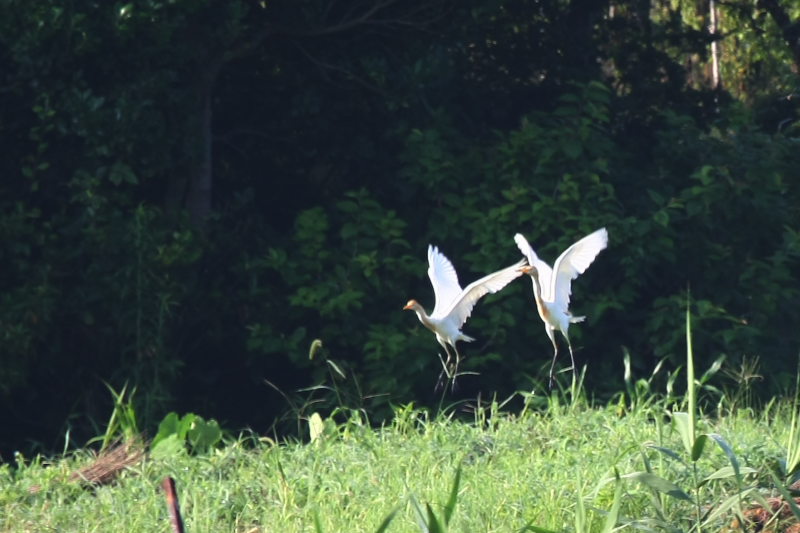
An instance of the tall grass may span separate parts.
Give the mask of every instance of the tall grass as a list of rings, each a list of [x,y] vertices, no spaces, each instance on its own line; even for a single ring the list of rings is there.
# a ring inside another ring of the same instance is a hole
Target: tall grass
[[[165,476],[177,479],[187,531],[284,532],[393,532],[607,532],[620,530],[688,532],[718,531],[735,520],[744,523],[747,506],[785,490],[799,466],[797,398],[772,403],[768,417],[749,409],[730,410],[713,419],[702,411],[698,397],[711,371],[696,379],[691,342],[691,316],[686,312],[686,390],[683,396],[673,394],[678,373],[669,374],[665,394],[651,390],[659,365],[648,378],[637,379],[626,365],[626,391],[607,405],[593,405],[582,390],[582,377],[568,389],[553,392],[535,407],[530,392],[521,413],[508,413],[504,401],[476,402],[471,423],[456,420],[451,409],[435,414],[409,405],[397,406],[392,421],[376,429],[369,426],[362,410],[339,407],[327,413],[302,411],[309,439],[280,443],[247,435],[211,447],[184,446],[180,421],[194,419],[173,417],[177,445],[166,447],[121,474],[114,483],[89,487],[69,480],[71,473],[95,460],[90,452],[78,450],[53,459],[17,457],[15,464],[0,464],[0,531],[167,531],[169,518],[159,486]],[[125,406],[125,391],[114,394],[117,403],[108,434],[136,426]]]

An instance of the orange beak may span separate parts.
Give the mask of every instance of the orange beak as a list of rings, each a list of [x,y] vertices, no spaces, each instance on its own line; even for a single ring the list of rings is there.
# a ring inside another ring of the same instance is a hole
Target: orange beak
[[[403,307],[403,310],[410,310],[412,308],[412,304],[410,302]]]
[[[527,265],[520,268],[519,271],[525,274],[529,274],[531,271],[533,267],[529,266],[531,265]]]

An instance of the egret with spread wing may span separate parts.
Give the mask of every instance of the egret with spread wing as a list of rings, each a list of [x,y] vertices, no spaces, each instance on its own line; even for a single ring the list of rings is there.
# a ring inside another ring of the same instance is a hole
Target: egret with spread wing
[[[555,330],[559,330],[567,342],[572,363],[573,373],[575,372],[575,364],[573,352],[568,333],[569,324],[584,321],[585,316],[573,316],[569,310],[571,290],[571,282],[586,270],[602,250],[606,248],[609,235],[604,227],[570,245],[558,258],[552,268],[539,258],[523,235],[516,234],[514,239],[520,250],[527,259],[530,266],[521,267],[521,271],[530,275],[532,282],[534,295],[538,312],[545,325],[546,332],[554,348],[554,353],[549,376],[551,389],[554,381],[554,367],[558,352],[555,336]]]
[[[416,300],[409,300],[403,309],[414,311],[423,325],[434,333],[438,342],[445,350],[447,358],[444,368],[449,378],[454,378],[461,358],[455,345],[457,341],[472,342],[474,339],[462,333],[461,328],[471,314],[473,308],[481,297],[489,293],[495,293],[501,290],[510,282],[523,274],[522,268],[525,264],[525,260],[488,275],[470,284],[464,290],[460,287],[455,269],[450,261],[434,246],[428,245],[429,276],[435,293],[435,306],[430,316]],[[455,364],[452,372],[447,368],[452,359],[448,344],[455,353]]]

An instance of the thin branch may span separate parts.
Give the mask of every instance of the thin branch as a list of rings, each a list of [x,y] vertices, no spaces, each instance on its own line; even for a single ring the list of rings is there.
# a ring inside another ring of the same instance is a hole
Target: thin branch
[[[356,7],[351,7],[337,22],[328,25],[324,22],[328,19],[337,0],[330,0],[323,12],[321,18],[323,26],[316,28],[296,29],[280,29],[267,25],[263,27],[250,39],[244,41],[235,47],[226,51],[224,58],[226,62],[242,56],[257,48],[264,40],[270,37],[320,37],[345,32],[360,26],[411,27],[418,29],[422,29],[445,17],[449,9],[439,9],[428,4],[415,7],[404,13],[402,17],[392,18],[380,18],[376,16],[397,3],[401,0],[377,0],[356,15]]]
[[[340,73],[357,83],[368,90],[374,93],[385,96],[385,92],[381,90],[378,86],[359,76],[351,71],[337,65],[320,60],[305,50],[301,45],[294,41],[294,44],[307,59],[322,70],[326,70]]]
[[[315,37],[344,32],[359,26],[370,24],[388,26],[410,26],[421,27],[441,18],[442,14],[435,16],[436,10],[431,10],[428,5],[411,10],[402,17],[398,18],[377,18],[377,14],[398,3],[400,0],[381,0],[375,2],[359,14],[355,14],[355,9],[351,9],[336,23],[313,29],[280,32],[293,36]],[[423,13],[427,8],[435,14],[422,19],[413,18],[420,13]]]

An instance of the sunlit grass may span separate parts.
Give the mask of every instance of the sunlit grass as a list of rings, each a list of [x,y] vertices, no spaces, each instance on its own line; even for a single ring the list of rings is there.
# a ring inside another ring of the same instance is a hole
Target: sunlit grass
[[[87,489],[67,480],[71,472],[93,459],[83,451],[49,462],[39,459],[0,467],[0,531],[167,531],[169,525],[160,481],[168,474],[176,479],[187,531],[313,531],[316,518],[320,531],[375,532],[391,511],[398,510],[385,531],[425,531],[415,503],[442,518],[458,468],[462,469],[449,531],[576,530],[576,524],[586,531],[601,531],[615,500],[615,470],[622,475],[642,470],[645,456],[655,474],[690,492],[698,480],[729,464],[729,459],[719,448],[708,446],[696,463],[697,473],[651,447],[683,450],[681,434],[669,423],[664,405],[654,400],[645,408],[621,411],[616,404],[597,407],[556,404],[542,411],[529,410],[522,416],[479,411],[478,423],[429,418],[423,411],[401,410],[394,424],[374,430],[359,422],[330,425],[312,442],[277,445],[252,438],[242,439],[204,455],[149,459],[123,474],[113,485]],[[770,465],[782,461],[791,430],[791,402],[774,406],[766,419],[745,409],[716,420],[698,419],[698,431],[720,433],[730,445],[742,467],[754,468],[755,473],[744,476],[745,485],[770,487]],[[694,529],[696,504],[653,492],[642,484],[623,480],[619,496],[619,525],[631,521],[646,529],[664,520],[683,531]],[[731,478],[707,482],[698,493],[703,514],[740,490]],[[713,523],[717,529],[733,520],[734,507]]]
[[[455,406],[436,416],[408,405],[396,408],[393,422],[377,429],[369,426],[362,411],[339,408],[328,414],[314,413],[307,418],[308,441],[281,443],[249,434],[218,448],[219,429],[197,416],[168,416],[159,433],[166,445],[156,446],[148,458],[125,471],[113,484],[92,487],[69,479],[73,472],[95,461],[94,455],[82,450],[54,459],[17,457],[17,463],[0,465],[0,531],[167,531],[169,524],[161,482],[168,475],[176,480],[187,531],[281,532],[371,532],[396,531],[535,532],[571,531],[608,533],[618,530],[693,532],[724,530],[754,502],[764,504],[767,496],[780,495],[790,501],[788,487],[796,478],[799,460],[797,397],[774,400],[758,411],[729,398],[708,383],[720,367],[720,359],[696,379],[691,344],[690,315],[686,315],[687,358],[685,394],[678,397],[673,390],[678,372],[668,375],[664,392],[653,391],[660,364],[647,379],[632,376],[627,355],[625,361],[626,390],[606,405],[591,405],[582,389],[583,377],[548,395],[524,394],[525,406],[519,413],[503,411],[499,402]],[[135,427],[135,414],[122,394],[115,394],[115,413],[124,412],[122,428]],[[700,405],[718,405],[716,417],[705,415]],[[110,443],[116,432],[108,430],[102,442]],[[800,509],[791,501],[791,512],[800,518]]]

